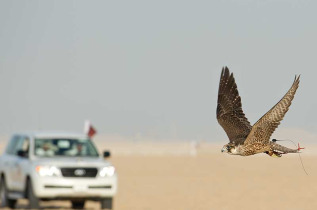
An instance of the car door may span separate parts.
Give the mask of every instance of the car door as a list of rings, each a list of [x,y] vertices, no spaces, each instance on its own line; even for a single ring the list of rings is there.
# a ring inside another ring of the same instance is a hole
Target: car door
[[[16,135],[11,138],[9,143],[7,147],[3,156],[4,174],[5,174],[6,184],[8,188],[8,189],[12,190],[14,189],[15,177],[15,172],[14,174],[15,168],[15,160],[16,158],[14,152],[15,148],[19,141],[20,137],[17,135]]]
[[[13,178],[12,179],[12,186],[13,190],[18,191],[23,191],[25,187],[25,179],[27,171],[27,168],[29,164],[29,145],[30,141],[28,137],[24,136],[20,136],[18,141],[15,147],[13,152],[15,156],[13,160],[12,173]]]

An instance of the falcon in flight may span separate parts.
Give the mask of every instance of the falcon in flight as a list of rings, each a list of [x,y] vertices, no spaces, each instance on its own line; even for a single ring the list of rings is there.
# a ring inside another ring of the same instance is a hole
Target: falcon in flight
[[[240,98],[233,74],[229,72],[228,68],[224,67],[221,74],[219,86],[217,108],[217,119],[219,123],[225,131],[229,139],[229,143],[223,146],[222,151],[234,155],[248,156],[260,153],[265,153],[273,157],[280,157],[284,154],[291,153],[296,153],[300,151],[299,144],[297,149],[291,149],[275,143],[277,140],[270,141],[271,136],[282,120],[289,108],[299,85],[300,76],[295,76],[295,79],[291,87],[281,100],[264,115],[252,126],[251,126],[242,109],[241,98]]]

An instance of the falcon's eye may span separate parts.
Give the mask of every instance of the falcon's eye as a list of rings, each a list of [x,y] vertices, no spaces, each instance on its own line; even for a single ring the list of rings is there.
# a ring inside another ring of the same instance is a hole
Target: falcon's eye
[[[229,150],[230,148],[230,146],[226,146],[226,149]]]

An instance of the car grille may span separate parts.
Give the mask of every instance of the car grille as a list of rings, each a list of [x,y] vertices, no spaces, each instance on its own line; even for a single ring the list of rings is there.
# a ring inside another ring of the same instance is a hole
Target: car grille
[[[61,172],[64,177],[79,177],[77,178],[84,177],[96,177],[98,171],[97,168],[61,168]]]

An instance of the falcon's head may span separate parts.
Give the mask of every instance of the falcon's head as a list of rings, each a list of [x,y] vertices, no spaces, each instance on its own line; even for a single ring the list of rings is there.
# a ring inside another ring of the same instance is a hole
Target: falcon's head
[[[236,155],[239,154],[238,147],[234,145],[229,143],[229,144],[224,145],[221,151],[221,152],[225,152],[232,155]]]

